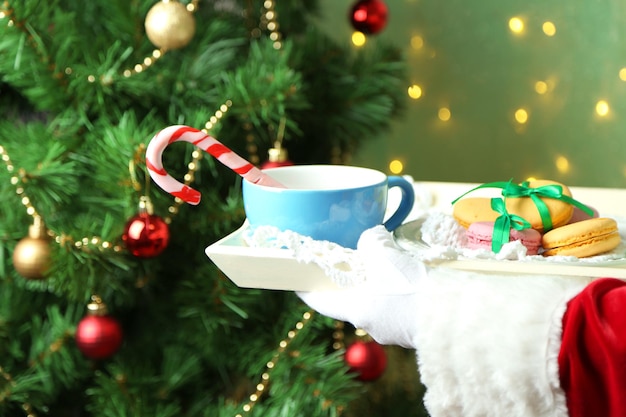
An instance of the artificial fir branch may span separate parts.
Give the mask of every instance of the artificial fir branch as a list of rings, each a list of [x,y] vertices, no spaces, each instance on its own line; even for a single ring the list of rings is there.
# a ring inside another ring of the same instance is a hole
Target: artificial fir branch
[[[210,263],[203,248],[241,226],[244,220],[239,178],[212,158],[195,158],[192,145],[171,147],[164,162],[175,177],[184,178],[190,163],[198,164],[192,179],[204,196],[199,207],[178,205],[156,187],[147,185],[139,150],[157,130],[171,124],[185,124],[202,129],[222,102],[233,100],[227,116],[213,125],[211,133],[237,152],[264,160],[281,120],[285,120],[285,145],[296,163],[329,162],[337,152],[346,156],[353,146],[382,131],[402,105],[402,59],[390,53],[359,52],[330,41],[311,22],[316,3],[286,0],[275,3],[282,47],[277,51],[268,36],[273,31],[259,22],[266,12],[261,1],[198,2],[196,35],[185,49],[167,52],[136,72],[135,67],[156,50],[144,36],[144,15],[158,0],[57,1],[17,0],[2,3],[6,10],[0,21],[0,107],[7,117],[0,122],[0,140],[15,170],[0,170],[0,251],[0,364],[16,385],[0,382],[0,414],[21,416],[29,414],[123,416],[234,416],[248,400],[277,344],[301,317],[302,305],[294,294],[238,288]],[[254,408],[254,415],[338,415],[362,391],[347,373],[340,352],[329,349],[329,331],[333,326],[323,319],[311,321],[288,346],[273,370],[272,382]],[[85,302],[96,291],[124,325],[124,343],[118,354],[104,362],[85,360],[69,338],[84,312]],[[139,197],[149,195],[159,216],[171,218],[171,243],[162,256],[147,261],[115,249],[127,219],[135,214]],[[26,281],[14,271],[10,255],[32,220],[22,199],[25,194],[54,236],[51,277],[39,282]],[[136,179],[128,170],[133,160]]]

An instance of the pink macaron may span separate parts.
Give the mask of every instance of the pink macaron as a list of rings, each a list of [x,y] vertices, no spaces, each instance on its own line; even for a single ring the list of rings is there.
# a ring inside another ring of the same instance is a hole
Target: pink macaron
[[[590,206],[586,206],[592,210],[593,214],[591,215],[588,214],[578,207],[574,205],[574,208],[572,216],[569,221],[568,224],[575,223],[581,221],[599,217],[599,215],[598,211],[594,208]]]
[[[484,222],[475,222],[470,225],[466,231],[467,241],[467,247],[471,249],[486,249],[491,250],[494,222],[482,221]],[[541,246],[541,233],[534,229],[527,229],[521,230],[511,229],[509,241],[514,241],[519,240],[527,249],[527,255],[537,255],[538,251]]]

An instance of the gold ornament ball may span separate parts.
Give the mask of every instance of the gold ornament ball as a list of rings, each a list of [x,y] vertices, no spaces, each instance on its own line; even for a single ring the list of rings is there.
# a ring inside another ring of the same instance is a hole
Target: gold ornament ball
[[[154,5],[149,11],[145,20],[145,28],[147,36],[152,43],[159,48],[168,49],[178,49],[186,46],[194,36],[196,25],[193,14],[187,10],[185,5],[177,1],[169,0],[171,1],[163,0]]]
[[[50,247],[49,242],[45,239],[39,238],[25,237],[19,241],[14,250],[13,255],[13,263],[17,272],[25,278],[36,280],[43,279],[48,271],[50,264]]]

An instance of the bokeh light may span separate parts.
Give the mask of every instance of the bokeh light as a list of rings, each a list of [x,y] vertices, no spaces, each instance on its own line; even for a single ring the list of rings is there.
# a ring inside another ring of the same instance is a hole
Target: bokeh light
[[[523,124],[527,123],[529,117],[528,113],[525,109],[521,108],[517,110],[516,110],[514,115],[515,119],[518,123]]]
[[[365,45],[366,41],[366,36],[362,32],[356,31],[354,31],[351,38],[353,44],[358,47]]]
[[[535,84],[535,90],[538,94],[542,94],[541,95],[546,93],[548,89],[548,86],[546,82],[542,81],[537,81]]]
[[[557,157],[555,161],[555,165],[557,169],[560,173],[566,173],[569,171],[570,165],[569,161],[566,157],[561,155]]]
[[[542,28],[542,29],[545,34],[545,35],[550,37],[555,35],[556,33],[556,27],[553,22],[547,21],[543,23]]]
[[[408,94],[410,98],[415,99],[419,99],[422,95],[422,90],[420,86],[415,84],[412,84],[408,89]]]
[[[610,111],[610,107],[607,101],[603,100],[599,100],[596,104],[595,110],[598,115],[602,117],[604,117],[608,115]]]
[[[389,163],[389,169],[392,174],[400,174],[403,172],[404,168],[403,163],[397,159],[393,160]]]
[[[521,18],[517,17],[514,17],[509,20],[508,25],[509,23],[509,28],[513,33],[517,34],[521,34],[524,30],[524,23]]]
[[[443,121],[447,121],[450,120],[451,116],[451,112],[447,107],[443,107],[439,109],[438,114],[438,118]]]
[[[422,37],[418,35],[414,35],[416,36],[412,36],[410,42],[412,48],[415,49],[419,49],[423,48],[424,44],[424,41]]]

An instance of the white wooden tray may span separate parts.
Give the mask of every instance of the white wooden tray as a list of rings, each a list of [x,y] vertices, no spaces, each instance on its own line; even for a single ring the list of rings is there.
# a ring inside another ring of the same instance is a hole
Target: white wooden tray
[[[244,288],[259,288],[275,290],[300,291],[307,291],[335,290],[339,287],[331,280],[317,264],[311,263],[302,263],[297,261],[289,249],[252,248],[246,245],[242,235],[248,227],[245,223],[241,228],[206,248],[206,254],[220,269],[230,279],[238,286]]]
[[[318,265],[298,262],[290,250],[284,249],[252,248],[247,246],[242,236],[247,225],[245,225],[236,231],[206,248],[206,255],[237,285],[244,288],[257,288],[293,291],[310,291],[335,290],[339,288],[324,272]],[[597,265],[589,264],[572,264],[540,262],[503,261],[487,260],[455,260],[438,264],[444,267],[466,270],[506,273],[547,274],[599,277],[610,277],[626,279],[626,260],[605,262]],[[574,198],[595,208],[602,216],[626,218],[626,189],[593,188],[571,187]],[[418,182],[416,186],[419,194],[428,189],[432,197],[429,203],[430,208],[451,211],[450,201],[477,185],[468,183]]]

